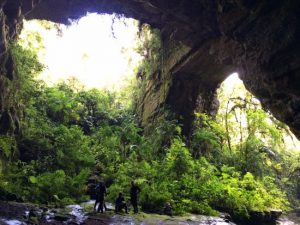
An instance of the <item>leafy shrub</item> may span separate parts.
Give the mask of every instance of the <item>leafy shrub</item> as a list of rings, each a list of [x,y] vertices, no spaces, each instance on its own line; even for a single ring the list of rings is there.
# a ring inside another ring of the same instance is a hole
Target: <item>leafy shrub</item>
[[[166,203],[167,202],[168,202],[172,199],[172,195],[168,191],[163,189],[156,185],[149,185],[144,188],[142,193],[141,195],[140,202],[142,209],[143,210],[147,212],[152,212],[152,213],[156,212],[157,213],[161,213]]]
[[[81,201],[85,199],[84,193],[86,190],[86,181],[89,175],[89,170],[84,169],[77,176],[71,177],[67,176],[63,170],[58,170],[52,173],[44,173],[35,177],[33,176],[29,177],[30,182],[32,187],[33,193],[30,194],[31,198],[28,196],[31,201],[36,202],[45,202],[49,203],[54,202],[61,205],[67,204],[74,203],[74,201]]]

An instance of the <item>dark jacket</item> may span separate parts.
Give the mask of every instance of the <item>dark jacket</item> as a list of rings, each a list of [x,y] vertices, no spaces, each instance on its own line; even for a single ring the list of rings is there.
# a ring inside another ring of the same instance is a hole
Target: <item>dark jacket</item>
[[[138,193],[142,192],[141,191],[141,190],[138,186],[134,184],[135,185],[132,185],[130,189],[130,193],[131,199],[133,199],[137,198]]]

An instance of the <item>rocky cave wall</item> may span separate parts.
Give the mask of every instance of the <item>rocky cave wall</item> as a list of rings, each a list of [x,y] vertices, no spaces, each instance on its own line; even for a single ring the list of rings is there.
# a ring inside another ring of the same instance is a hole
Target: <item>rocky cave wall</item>
[[[238,72],[247,89],[259,98],[265,109],[270,110],[275,117],[289,125],[293,132],[300,138],[300,6],[299,0],[161,0],[17,0],[0,0],[1,43],[0,48],[1,72],[0,76],[12,79],[13,64],[10,59],[8,45],[17,35],[22,24],[22,18],[31,19],[44,19],[67,24],[69,19],[77,19],[89,12],[108,13],[120,13],[147,23],[161,30],[163,45],[163,65],[161,71],[158,71],[148,83],[140,104],[139,112],[143,126],[151,123],[161,114],[162,108],[169,107],[181,118],[187,133],[190,129],[194,110],[215,114],[218,104],[215,93],[221,82],[232,72]],[[5,93],[0,82],[0,95],[2,99]],[[2,103],[1,110],[5,108]]]

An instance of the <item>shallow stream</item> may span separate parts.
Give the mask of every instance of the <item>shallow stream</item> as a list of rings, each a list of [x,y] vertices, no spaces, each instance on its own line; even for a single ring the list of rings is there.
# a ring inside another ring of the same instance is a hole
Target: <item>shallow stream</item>
[[[43,222],[37,222],[37,224],[46,224],[61,225],[65,224],[80,225],[92,225],[96,224],[109,225],[236,225],[236,224],[220,217],[215,217],[196,215],[191,215],[183,217],[171,217],[155,214],[148,214],[140,213],[138,216],[129,214],[121,215],[113,213],[113,206],[108,203],[106,205],[109,211],[103,214],[97,213],[92,213],[94,201],[90,201],[77,205],[70,205],[63,209],[48,210],[44,212],[44,218]],[[10,218],[0,217],[0,225],[20,225],[35,224],[31,222],[24,222],[30,211],[24,210],[24,221],[9,217]],[[297,221],[299,219],[294,215],[290,217],[282,216],[278,222],[278,225],[300,225]],[[39,216],[43,213],[41,209],[36,211]]]

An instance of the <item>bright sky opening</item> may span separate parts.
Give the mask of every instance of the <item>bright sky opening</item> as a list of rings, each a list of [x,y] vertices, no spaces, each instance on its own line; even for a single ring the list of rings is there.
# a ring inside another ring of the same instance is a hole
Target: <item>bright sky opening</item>
[[[38,21],[25,21],[24,28],[21,38],[26,36],[29,31],[38,32],[42,38],[45,49],[39,53],[40,60],[48,67],[41,75],[40,78],[44,80],[49,84],[58,82],[60,80],[66,80],[70,77],[75,77],[80,81],[88,88],[119,88],[125,79],[134,74],[134,69],[141,59],[140,55],[135,51],[138,28],[136,20],[123,18],[119,20],[112,15],[89,14],[77,21],[73,21],[70,26],[60,25],[60,31],[58,34],[57,29],[47,29],[41,25]]]
[[[242,80],[239,77],[238,73],[234,73],[230,75],[222,83],[224,93],[228,96],[229,96],[232,94],[237,95],[237,93],[240,97],[244,97],[246,96],[241,96],[246,93],[246,89],[244,85]],[[285,142],[287,149],[284,150],[295,150],[300,151],[300,142],[294,134],[290,131],[289,132],[288,136],[287,134],[283,136],[283,141]],[[242,89],[245,91],[238,91]],[[259,100],[256,102],[260,104]]]

